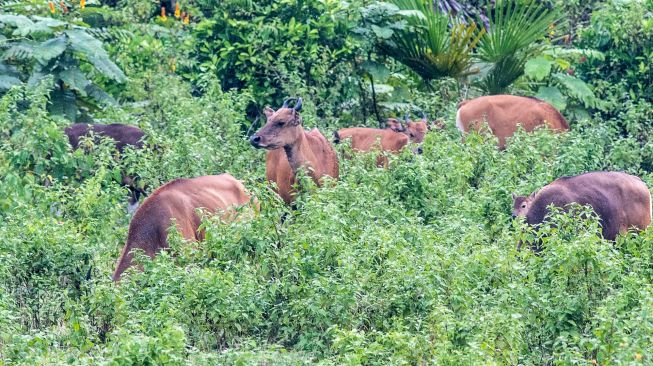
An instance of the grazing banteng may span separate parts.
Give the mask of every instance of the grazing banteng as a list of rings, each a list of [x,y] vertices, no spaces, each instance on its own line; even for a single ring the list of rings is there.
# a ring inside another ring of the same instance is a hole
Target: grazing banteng
[[[556,132],[569,130],[569,125],[563,116],[551,105],[541,100],[535,98],[506,95],[495,95],[491,96],[485,96],[461,102],[458,106],[456,121],[456,127],[465,134],[471,130],[482,131],[485,122],[491,131],[499,140],[499,148],[503,149],[506,143],[506,139],[512,136],[517,130],[520,124],[525,131],[530,132],[540,126],[546,126]]]
[[[95,143],[99,143],[100,137],[108,137],[114,140],[116,149],[120,152],[123,152],[125,147],[128,145],[139,149],[143,147],[143,142],[144,132],[140,129],[134,126],[119,124],[92,124],[92,125],[80,123],[81,124],[74,124],[65,128],[64,132],[68,136],[69,142],[73,149],[79,148],[80,137],[88,136],[91,132],[95,135]],[[128,210],[131,214],[138,206],[138,202],[141,195],[146,196],[145,187],[141,188],[137,186],[135,177],[131,176],[123,175],[121,184],[129,188],[130,196]]]
[[[250,137],[251,144],[256,148],[262,148],[267,150],[266,163],[266,176],[268,181],[275,182],[277,186],[277,192],[287,204],[292,203],[294,194],[292,187],[295,182],[295,177],[298,170],[303,167],[319,187],[322,176],[328,176],[337,179],[339,174],[337,156],[331,145],[316,128],[307,133],[302,127],[300,112],[302,105],[302,101],[300,97],[293,108],[288,107],[288,100],[286,100],[281,108],[275,111],[267,106],[264,111],[268,121],[260,130]]]
[[[117,264],[113,277],[114,281],[118,281],[121,275],[132,263],[132,249],[142,249],[148,256],[153,257],[161,250],[168,247],[167,239],[168,229],[174,222],[181,235],[188,241],[200,241],[204,239],[204,231],[197,231],[201,223],[201,218],[196,209],[203,208],[212,213],[221,213],[225,219],[230,213],[230,208],[243,205],[249,202],[250,198],[241,182],[228,174],[204,176],[187,179],[177,179],[169,182],[156,189],[143,203],[138,209],[130,222],[127,240]]]
[[[603,237],[614,241],[618,233],[623,233],[633,227],[640,230],[646,229],[651,222],[651,195],[646,185],[640,178],[621,172],[599,172],[586,173],[576,176],[560,178],[528,196],[517,196],[513,194],[513,217],[524,216],[528,225],[537,225],[543,222],[548,211],[547,206],[552,205],[563,208],[571,203],[591,206],[600,219]]]

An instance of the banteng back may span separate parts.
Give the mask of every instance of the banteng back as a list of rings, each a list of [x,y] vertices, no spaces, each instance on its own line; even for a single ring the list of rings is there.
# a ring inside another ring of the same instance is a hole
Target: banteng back
[[[143,142],[144,132],[139,128],[132,126],[120,124],[92,124],[92,125],[80,123],[66,127],[64,131],[68,138],[69,142],[73,149],[79,148],[80,138],[91,135],[91,131],[95,136],[94,141],[98,144],[101,137],[107,137],[115,140],[115,146],[118,151],[123,152],[125,147],[129,145],[135,148],[139,149],[143,147]],[[138,186],[136,177],[123,174],[122,179],[120,183],[128,188],[130,192],[128,211],[133,213],[138,206],[138,202],[141,195],[146,196],[146,185]]]
[[[507,138],[514,135],[520,125],[525,131],[530,132],[540,126],[545,126],[557,132],[569,130],[569,125],[562,115],[551,105],[541,100],[534,98],[506,95],[486,96],[464,101],[459,104],[456,119],[456,127],[462,132],[467,133],[472,130],[481,131],[485,122],[491,131],[499,139],[499,148],[504,149]]]

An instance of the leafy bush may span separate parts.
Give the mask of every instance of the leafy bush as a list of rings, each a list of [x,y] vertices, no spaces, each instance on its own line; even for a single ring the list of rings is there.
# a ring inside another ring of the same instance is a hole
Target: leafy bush
[[[332,69],[317,70],[311,87],[289,77],[279,85],[313,96],[302,115],[306,128],[319,127],[325,137],[355,116],[351,95],[368,95],[368,84],[392,86],[392,93],[377,93],[379,104],[389,109],[419,107],[445,121],[445,128],[427,133],[420,156],[407,151],[389,155],[389,168],[377,168],[375,152],[340,160],[340,179],[319,188],[303,173],[295,210],[285,206],[264,180],[264,153],[249,146],[245,130],[248,105],[261,102],[259,89],[242,84],[242,90],[223,91],[222,75],[198,76],[186,42],[202,44],[207,23],[239,19],[234,28],[253,37],[257,29],[239,21],[256,13],[289,31],[289,18],[302,19],[299,31],[332,29],[321,15],[292,13],[302,9],[338,9],[336,15],[356,17],[357,6],[344,10],[341,2],[272,4],[243,1],[227,2],[218,14],[212,1],[197,1],[187,6],[208,12],[193,19],[208,21],[196,29],[155,19],[149,24],[134,24],[121,9],[97,7],[111,23],[106,30],[89,30],[99,39],[127,35],[123,42],[107,41],[107,51],[130,77],[120,87],[102,78],[92,79],[118,97],[119,105],[94,111],[94,119],[137,125],[146,131],[148,148],[126,151],[117,158],[110,140],[85,142],[90,153],[70,150],[63,129],[70,122],[47,111],[53,84],[45,81],[32,88],[18,84],[0,96],[0,361],[9,364],[238,364],[378,364],[650,364],[649,348],[653,334],[650,308],[653,303],[653,229],[620,236],[615,244],[600,239],[599,220],[585,208],[553,213],[547,223],[535,229],[511,218],[511,193],[528,194],[559,177],[595,170],[627,170],[653,185],[650,102],[630,98],[601,80],[589,79],[580,58],[598,51],[551,48],[527,67],[527,79],[518,80],[516,87],[533,92],[540,87],[556,87],[567,99],[568,111],[590,101],[557,75],[571,65],[588,84],[594,86],[601,111],[578,121],[567,134],[554,134],[544,129],[529,133],[518,131],[503,151],[497,151],[495,136],[473,133],[462,139],[454,124],[458,87],[451,78],[432,82],[432,91],[400,65],[386,61],[362,40],[344,54],[313,55],[306,37],[300,39],[301,51],[261,65],[243,62],[251,71],[314,62]],[[228,224],[210,215],[203,219],[206,241],[186,244],[173,229],[169,249],[152,260],[142,254],[137,258],[144,270],[132,269],[118,285],[109,279],[127,235],[130,217],[125,211],[127,190],[115,181],[122,171],[138,175],[153,188],[175,178],[228,172],[241,179],[261,203],[261,212]],[[517,243],[543,243],[541,254],[517,248]],[[95,77],[92,65],[81,62],[80,69]],[[339,155],[354,155],[348,146],[338,145]],[[261,74],[250,74],[247,79],[256,84]],[[47,10],[47,2],[34,5],[38,11]],[[327,106],[315,105],[325,100],[338,101]],[[340,34],[333,42],[352,39]],[[281,87],[269,96],[285,94]],[[281,44],[268,47],[277,53]]]
[[[90,100],[96,103],[115,103],[114,99],[89,79],[90,71],[83,66],[90,66],[106,78],[123,83],[126,79],[122,72],[109,58],[101,42],[88,33],[85,29],[61,20],[33,16],[30,18],[20,15],[2,14],[0,20],[4,35],[0,40],[0,50],[3,50],[0,63],[0,91],[5,91],[11,87],[25,82],[29,87],[33,87],[50,75],[55,86],[50,95],[51,103],[50,112],[55,115],[62,115],[74,122],[79,114],[79,106],[89,106],[83,102]]]
[[[211,2],[202,2],[205,18],[193,28],[194,56],[198,62],[197,67],[192,69],[192,79],[201,83],[206,76],[217,76],[223,90],[249,88],[259,108],[265,105],[278,106],[285,97],[301,92],[310,95],[320,109],[332,113],[352,95],[354,81],[349,78],[358,46],[349,33],[356,24],[356,10],[352,4],[331,1],[321,2],[273,1],[253,2],[229,1],[216,5]]]
[[[525,75],[537,89],[536,96],[550,103],[560,111],[568,111],[585,118],[589,117],[588,110],[602,106],[591,88],[581,79],[575,77],[573,66],[585,62],[589,59],[603,60],[603,54],[590,50],[582,50],[570,48],[552,47],[543,51],[541,55],[527,61],[525,65]]]

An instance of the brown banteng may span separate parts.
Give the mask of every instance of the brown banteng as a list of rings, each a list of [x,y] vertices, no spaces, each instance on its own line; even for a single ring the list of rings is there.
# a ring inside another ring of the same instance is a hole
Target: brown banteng
[[[350,138],[350,143],[353,150],[361,152],[367,152],[376,149],[393,153],[397,153],[411,142],[417,143],[421,144],[428,129],[429,129],[425,117],[420,121],[409,121],[406,117],[406,123],[402,123],[399,119],[393,118],[388,118],[386,122],[387,125],[386,129],[365,128],[363,127],[343,128],[334,133],[334,143],[339,143]],[[387,166],[388,162],[387,158],[383,156],[377,156],[377,166]],[[415,152],[422,152],[418,147]]]
[[[387,129],[397,132],[402,133],[408,136],[410,142],[415,143],[421,144],[427,132],[431,128],[428,123],[428,119],[424,113],[422,113],[422,119],[418,121],[409,120],[407,115],[405,119],[405,123],[403,123],[399,120],[395,118],[389,118],[387,121]]]
[[[264,111],[268,121],[260,130],[250,137],[251,144],[256,148],[262,148],[267,150],[266,163],[266,176],[268,181],[275,182],[277,186],[277,192],[286,203],[292,203],[294,194],[292,187],[295,182],[297,170],[304,167],[319,187],[323,175],[338,179],[338,161],[335,152],[330,144],[317,128],[307,132],[302,128],[300,112],[302,105],[302,101],[300,97],[293,108],[288,107],[288,100],[286,100],[281,108],[275,111],[267,106]]]
[[[513,194],[513,217],[524,216],[528,225],[537,225],[543,222],[548,212],[547,206],[552,204],[557,207],[563,208],[571,203],[591,206],[600,219],[603,237],[609,240],[615,240],[617,234],[626,232],[630,228],[644,230],[651,223],[651,195],[646,185],[640,178],[621,172],[599,172],[586,173],[576,176],[560,178],[528,196],[517,196]]]
[[[472,130],[481,131],[486,123],[490,130],[499,139],[499,148],[504,149],[507,139],[515,133],[520,125],[525,131],[530,132],[540,126],[545,126],[557,132],[569,130],[569,125],[563,116],[551,105],[541,100],[534,98],[506,95],[486,96],[464,101],[459,104],[456,119],[456,127],[465,134]]]
[[[79,149],[80,139],[93,133],[95,143],[99,143],[100,137],[107,137],[114,140],[116,149],[122,153],[127,145],[139,149],[143,147],[143,142],[144,132],[140,129],[134,126],[119,124],[92,124],[92,125],[80,123],[66,127],[64,131],[68,138],[69,142],[73,149]],[[130,195],[128,211],[133,212],[138,206],[138,202],[141,195],[146,196],[145,186],[139,186],[136,182],[136,177],[123,174],[121,184],[127,187],[130,191]]]
[[[242,183],[229,174],[222,174],[185,179],[177,179],[169,182],[156,189],[143,203],[138,209],[130,222],[127,240],[117,263],[113,278],[115,282],[119,280],[121,275],[132,263],[133,249],[142,249],[148,256],[153,257],[161,250],[168,247],[167,238],[168,230],[174,222],[179,232],[188,241],[200,241],[204,239],[204,231],[197,231],[201,223],[201,218],[197,211],[201,208],[215,214],[220,214],[225,219],[230,219],[231,209],[235,207],[244,205],[250,201],[250,197],[247,193]]]
[[[389,129],[380,129],[360,127],[355,127],[351,128],[343,128],[334,133],[334,143],[340,143],[345,140],[350,139],[352,149],[356,151],[365,152],[370,151],[375,148],[385,151],[396,153],[405,147],[409,142],[409,137],[405,134],[396,132]]]

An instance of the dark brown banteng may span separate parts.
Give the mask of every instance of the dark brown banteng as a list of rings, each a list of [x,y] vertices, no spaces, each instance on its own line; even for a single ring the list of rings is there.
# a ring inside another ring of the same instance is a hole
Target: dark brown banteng
[[[135,148],[139,149],[143,147],[143,142],[144,132],[140,129],[134,126],[119,124],[92,124],[92,125],[80,123],[81,124],[74,124],[65,128],[64,132],[68,136],[69,142],[73,149],[79,148],[80,139],[85,136],[89,136],[92,132],[95,136],[94,141],[98,144],[101,137],[108,137],[114,140],[117,151],[123,152],[125,147],[129,145]],[[123,173],[121,184],[127,187],[130,191],[130,195],[128,211],[133,213],[138,206],[138,202],[141,195],[146,196],[145,186],[139,187],[136,183],[136,177],[125,175]]]
[[[136,148],[143,148],[143,142],[144,132],[140,129],[134,126],[119,124],[83,124],[74,124],[65,128],[64,132],[68,136],[71,146],[76,150],[79,146],[80,137],[87,136],[92,132],[96,135],[95,143],[99,143],[99,137],[104,136],[112,138],[116,143],[116,147],[121,153],[126,145],[130,145]]]
[[[262,148],[267,150],[266,163],[266,176],[268,181],[275,182],[277,186],[277,192],[286,203],[292,203],[294,194],[292,187],[295,182],[296,171],[301,168],[306,168],[307,172],[319,187],[322,176],[329,176],[337,180],[339,174],[337,156],[331,145],[316,128],[307,133],[302,127],[300,112],[302,105],[302,100],[300,97],[294,107],[290,108],[287,104],[289,100],[286,100],[281,108],[275,111],[267,106],[264,111],[268,121],[260,130],[250,137],[251,144],[256,148]]]
[[[148,256],[153,257],[161,250],[168,247],[167,238],[168,230],[173,222],[184,239],[191,241],[200,241],[204,239],[204,233],[197,230],[201,223],[201,218],[197,211],[200,207],[211,213],[221,214],[223,218],[229,218],[230,208],[244,205],[250,201],[250,197],[247,193],[242,183],[229,174],[203,176],[187,179],[176,179],[165,184],[154,191],[137,210],[130,223],[127,240],[117,264],[113,277],[114,281],[119,280],[121,275],[132,263],[132,249],[142,249]]]
[[[559,178],[548,185],[528,196],[517,196],[513,194],[513,217],[524,216],[528,225],[537,225],[543,222],[548,212],[547,206],[552,205],[563,208],[571,203],[591,206],[600,219],[603,237],[609,240],[615,240],[617,234],[626,232],[630,228],[645,230],[651,222],[651,195],[645,183],[638,177],[619,172],[591,172],[576,176]]]
[[[504,149],[507,138],[511,137],[517,130],[520,124],[525,131],[530,132],[540,126],[546,126],[556,132],[569,130],[569,125],[563,116],[551,105],[541,100],[534,98],[506,95],[486,96],[464,101],[459,104],[456,120],[456,127],[465,134],[472,130],[481,131],[485,122],[491,131],[499,139],[499,148]]]

